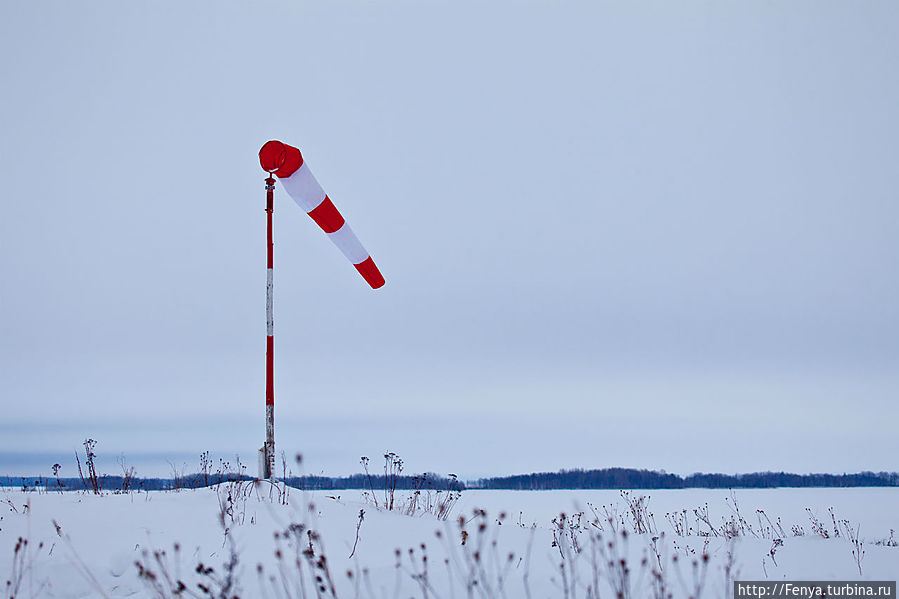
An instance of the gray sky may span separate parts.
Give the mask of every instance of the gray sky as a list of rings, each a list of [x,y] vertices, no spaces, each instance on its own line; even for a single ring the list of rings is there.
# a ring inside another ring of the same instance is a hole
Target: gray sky
[[[358,470],[358,456],[398,451],[411,471],[455,472],[465,477],[568,467],[641,467],[681,472],[896,470],[899,369],[899,77],[899,5],[894,2],[501,2],[473,2],[4,2],[0,8],[0,396],[0,471],[42,473],[91,435],[106,458],[124,453],[146,474],[168,471],[164,458],[191,460],[202,450],[251,462],[264,438],[265,232],[263,177],[255,153],[272,137],[296,146],[385,274],[387,286],[374,293],[280,187],[276,192],[275,320],[277,448],[304,454],[306,472],[346,473]]]

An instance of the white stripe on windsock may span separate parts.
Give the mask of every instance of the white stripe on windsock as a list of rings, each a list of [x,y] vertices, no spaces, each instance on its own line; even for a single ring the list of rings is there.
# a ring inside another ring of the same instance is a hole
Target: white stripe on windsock
[[[369,255],[348,224],[344,223],[340,229],[332,233],[327,234],[331,240],[342,252],[352,264],[359,264],[367,259]]]
[[[325,192],[313,175],[308,167],[304,162],[298,170],[288,177],[279,179],[287,192],[302,209],[307,213],[315,209],[325,198]]]

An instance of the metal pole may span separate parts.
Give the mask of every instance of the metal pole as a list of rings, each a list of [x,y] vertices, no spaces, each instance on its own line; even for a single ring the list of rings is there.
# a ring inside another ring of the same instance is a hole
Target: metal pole
[[[270,175],[266,180],[267,248],[266,316],[267,323],[266,357],[266,392],[265,396],[266,416],[266,440],[263,449],[263,457],[264,461],[260,478],[271,480],[274,476],[275,452],[274,429],[274,353],[273,330],[273,208],[273,193],[275,181]]]

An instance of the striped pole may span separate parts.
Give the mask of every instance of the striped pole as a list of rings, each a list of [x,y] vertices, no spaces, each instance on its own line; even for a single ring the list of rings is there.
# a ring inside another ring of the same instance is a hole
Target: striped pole
[[[265,395],[266,417],[266,439],[263,451],[263,467],[259,478],[266,479],[271,479],[274,475],[275,452],[274,431],[274,352],[273,329],[273,194],[275,183],[274,178],[270,175],[266,180],[267,248],[266,297],[266,327],[267,331],[266,346],[266,388]]]

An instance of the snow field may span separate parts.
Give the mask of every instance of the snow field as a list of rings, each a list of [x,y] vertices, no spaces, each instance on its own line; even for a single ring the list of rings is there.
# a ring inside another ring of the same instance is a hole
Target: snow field
[[[732,579],[894,580],[899,572],[899,548],[892,530],[899,530],[899,488],[722,490],[584,491],[465,491],[446,522],[427,512],[412,516],[376,509],[363,491],[304,491],[288,488],[286,498],[267,485],[225,484],[206,489],[124,494],[42,493],[0,489],[0,576],[18,589],[17,597],[319,597],[363,597],[597,597],[614,596],[650,597],[669,592],[675,597],[728,597]],[[179,580],[186,587],[178,596]]]

